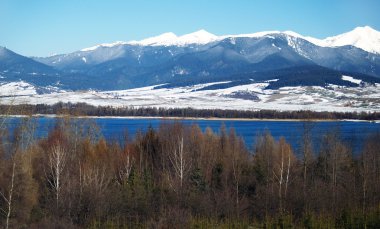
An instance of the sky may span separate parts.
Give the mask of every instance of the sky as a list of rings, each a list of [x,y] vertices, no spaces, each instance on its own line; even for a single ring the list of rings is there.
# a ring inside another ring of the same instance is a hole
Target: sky
[[[301,34],[318,38],[323,38],[350,31],[356,27],[368,25],[375,29],[380,31],[380,0],[247,0],[113,0],[0,0],[0,45],[26,56],[48,56],[54,54],[68,53],[98,44],[119,41],[139,40],[168,32],[173,32],[178,35],[182,35],[204,29],[211,33],[218,35],[250,33],[272,30],[291,30]]]

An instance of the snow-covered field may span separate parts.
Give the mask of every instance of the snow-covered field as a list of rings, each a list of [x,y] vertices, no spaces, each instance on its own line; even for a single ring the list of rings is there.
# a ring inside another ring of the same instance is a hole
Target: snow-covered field
[[[270,82],[256,83],[215,90],[199,90],[214,83],[168,89],[164,88],[160,89],[154,89],[154,86],[131,89],[127,90],[98,92],[96,91],[80,91],[70,92],[62,91],[40,94],[34,86],[24,82],[0,84],[0,103],[7,104],[54,104],[58,102],[85,103],[97,106],[105,106],[124,107],[128,106],[139,107],[151,107],[178,108],[189,107],[203,109],[228,109],[251,110],[269,109],[272,110],[302,110],[325,111],[338,111],[342,112],[363,111],[367,112],[380,111],[380,84],[359,87],[344,87],[333,85],[326,87],[284,87],[277,90],[272,90],[264,89]],[[356,79],[346,78],[346,80],[354,81]],[[227,82],[218,82],[218,84],[223,83]]]

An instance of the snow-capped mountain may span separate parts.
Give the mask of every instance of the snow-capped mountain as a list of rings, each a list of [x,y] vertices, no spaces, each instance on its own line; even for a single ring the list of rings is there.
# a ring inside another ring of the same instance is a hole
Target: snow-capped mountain
[[[0,82],[13,82],[21,80],[25,80],[27,82],[40,85],[46,86],[54,84],[60,76],[60,72],[52,67],[41,63],[29,58],[25,57],[14,52],[4,47],[0,47]]]
[[[247,34],[217,36],[202,30],[182,36],[168,33],[139,41],[118,42],[98,45],[71,53],[46,57],[27,58],[0,46],[0,102],[30,103],[35,104],[42,103],[53,104],[57,102],[85,102],[93,105],[175,107],[218,108],[245,109],[267,109],[296,110],[303,109],[323,111],[380,111],[380,52],[379,32],[369,27],[359,27],[350,32],[324,39],[320,39],[304,36],[291,31],[271,31]]]
[[[108,47],[113,47],[123,45],[128,45],[151,46],[184,46],[193,44],[197,44],[197,45],[210,43],[222,39],[222,37],[219,37],[204,30],[199,30],[199,31],[181,36],[178,36],[172,32],[164,33],[160,35],[138,41],[133,40],[128,42],[119,41],[112,43],[106,43],[87,48],[82,49],[81,52],[86,52],[96,50],[97,48]]]
[[[304,36],[292,31],[266,31],[249,34],[227,35],[218,36],[210,33],[202,29],[193,33],[187,34],[182,36],[178,36],[172,32],[166,33],[139,41],[130,41],[128,42],[118,41],[114,43],[102,44],[87,48],[82,49],[81,51],[92,51],[100,47],[111,47],[128,44],[131,45],[154,46],[184,46],[194,44],[198,44],[198,45],[210,43],[223,40],[229,38],[252,38],[269,37],[273,35],[278,35],[280,34],[289,36],[295,38],[299,38],[310,42],[317,46],[326,47],[330,47],[353,46],[375,54],[380,54],[380,32],[379,32],[368,26],[358,27],[351,31],[343,34],[323,39],[314,38],[308,36]]]
[[[351,31],[337,36],[327,38],[316,43],[317,45],[329,47],[337,47],[349,45],[359,48],[371,53],[380,54],[380,32],[377,31],[368,26],[363,27],[358,27]]]
[[[295,82],[300,85],[310,85],[310,81],[319,86],[323,86],[327,83],[335,82],[339,85],[348,85],[340,78],[343,73],[374,82],[380,77],[380,54],[376,51],[380,48],[379,33],[370,27],[359,27],[350,32],[323,40],[305,36],[291,31],[270,31],[247,34],[217,36],[204,30],[180,36],[171,33],[167,33],[154,37],[138,41],[119,42],[107,44],[102,44],[71,53],[46,57],[24,58],[21,64],[0,58],[0,66],[5,66],[2,71],[21,68],[29,62],[38,68],[53,71],[50,77],[40,74],[45,77],[29,77],[36,71],[19,71],[16,78],[0,72],[2,82],[9,82],[17,79],[37,85],[53,85],[68,90],[86,89],[109,90],[119,90],[160,84],[173,85],[190,85],[223,81],[233,81],[237,83],[258,79],[263,80],[269,80],[277,74],[279,81],[271,84],[286,86],[286,83],[294,86]],[[324,75],[334,76],[330,79],[320,76]],[[298,81],[290,80],[293,74]],[[302,78],[298,72],[304,73]]]
[[[274,71],[278,69],[317,65],[333,70],[347,72],[355,72],[380,78],[380,56],[376,51],[371,52],[367,50],[377,50],[380,44],[376,39],[378,32],[368,27],[358,27],[351,32],[322,40],[304,36],[291,31],[271,31],[248,34],[217,36],[202,30],[182,36],[178,36],[172,33],[167,33],[139,41],[119,42],[108,44],[103,44],[88,48],[72,53],[43,58],[34,58],[38,61],[70,74],[80,74],[85,78],[100,81],[106,77],[113,80],[100,84],[85,84],[98,89],[123,89],[165,83],[180,82],[184,83],[211,82],[219,80],[227,80],[234,75],[251,74],[251,78],[259,72]]]
[[[0,71],[5,71],[10,74],[22,75],[23,74],[41,75],[46,74],[51,74],[56,72],[52,67],[48,66],[36,61],[18,54],[4,47],[0,47]]]
[[[105,43],[101,44],[91,47],[85,48],[81,50],[80,51],[84,52],[96,50],[97,48],[106,47],[113,47],[121,45],[127,44],[127,42],[119,41],[112,43]]]
[[[217,37],[220,39],[222,38],[235,37],[249,37],[253,38],[256,37],[270,36],[276,34],[282,34],[287,35],[294,38],[299,38],[308,41],[313,44],[322,47],[329,47],[333,48],[336,47],[349,46],[353,46],[361,49],[368,52],[376,54],[380,54],[380,32],[375,30],[369,26],[362,27],[358,27],[351,31],[335,36],[329,37],[322,39],[315,38],[308,36],[304,36],[292,31],[271,31],[261,32],[250,34],[230,35]]]
[[[184,46],[194,44],[200,45],[210,43],[216,41],[221,40],[221,37],[219,37],[204,30],[199,30],[199,31],[181,36],[178,36],[173,33],[165,33],[161,35],[139,41],[131,41],[126,44],[130,44],[133,45],[154,46]]]

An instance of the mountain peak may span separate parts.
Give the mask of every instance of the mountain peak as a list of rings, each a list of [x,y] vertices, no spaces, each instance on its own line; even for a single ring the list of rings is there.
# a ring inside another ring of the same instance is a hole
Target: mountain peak
[[[357,36],[375,36],[379,36],[380,32],[379,32],[371,27],[369,26],[363,26],[361,27],[357,27],[355,28],[351,31],[341,34],[342,35],[347,34],[351,34],[351,35],[355,34]]]
[[[149,38],[139,41],[131,41],[127,43],[129,44],[135,45],[150,46],[183,46],[191,44],[204,44],[209,43],[218,39],[218,36],[215,35],[210,33],[203,29],[192,33],[183,35],[178,37],[177,35],[171,32],[162,34],[160,35]]]
[[[188,34],[186,34],[178,38],[177,42],[179,45],[196,44],[204,44],[212,42],[218,40],[219,37],[215,35],[210,33],[203,29],[202,29],[195,32]]]
[[[10,50],[5,47],[4,46],[0,46],[0,50],[3,51],[8,51]]]
[[[363,32],[363,31],[368,32],[373,32],[373,31],[377,32],[376,30],[369,26],[364,26],[360,27],[361,26],[357,27],[352,31]]]
[[[349,45],[357,47],[372,53],[380,54],[380,32],[369,26],[355,27],[353,30],[342,34],[324,39],[319,39],[307,36],[304,36],[292,31],[270,31],[258,32],[250,34],[229,35],[217,36],[203,29],[187,34],[180,36],[170,32],[138,41],[135,40],[127,42],[118,42],[107,44],[103,44],[80,50],[83,51],[91,51],[101,47],[111,47],[119,45],[126,45],[124,44],[147,46],[177,46],[198,45],[202,45],[222,40],[228,38],[236,38],[240,37],[249,38],[256,38],[268,36],[272,36],[274,34],[280,34],[288,36],[300,38],[308,41],[318,46],[327,47],[337,47]]]
[[[199,30],[195,32],[181,36],[182,37],[196,37],[201,38],[199,37],[208,38],[216,38],[217,36],[203,29]]]
[[[165,45],[165,43],[174,41],[178,38],[177,35],[171,32],[167,32],[169,33],[164,33],[160,35],[156,36],[141,40],[142,41],[131,41],[127,43],[129,44],[135,45],[152,46],[156,46]]]
[[[117,41],[113,43],[105,43],[98,45],[93,46],[88,48],[85,48],[79,51],[92,51],[98,48],[103,47],[112,47],[120,45],[123,45],[127,43],[122,41],[121,41]]]
[[[363,27],[357,27],[351,31],[335,36],[327,38],[323,40],[326,46],[335,47],[350,45],[360,48],[368,52],[380,54],[380,32],[377,31],[369,26],[365,26]]]
[[[8,56],[14,53],[15,52],[13,52],[5,47],[1,46],[0,47],[0,56],[5,57],[3,56]]]

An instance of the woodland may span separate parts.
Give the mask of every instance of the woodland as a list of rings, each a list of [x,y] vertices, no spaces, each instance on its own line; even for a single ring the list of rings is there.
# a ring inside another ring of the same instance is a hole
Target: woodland
[[[34,117],[26,117],[11,131],[6,125],[4,115],[0,122],[0,225],[4,228],[236,228],[380,228],[380,133],[371,135],[366,139],[360,152],[354,155],[351,148],[341,139],[339,129],[323,133],[318,143],[312,135],[313,122],[305,122],[300,150],[294,151],[285,138],[274,139],[269,131],[257,134],[254,146],[247,146],[234,130],[221,126],[217,133],[208,128],[204,132],[197,125],[187,126],[179,122],[164,123],[157,129],[150,128],[133,136],[125,132],[121,141],[106,140],[91,119],[77,119],[67,116],[57,119],[57,123],[43,139],[35,135],[36,123]]]

